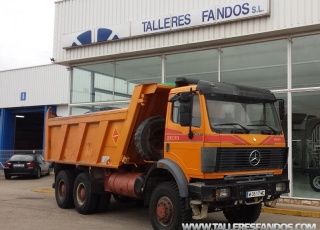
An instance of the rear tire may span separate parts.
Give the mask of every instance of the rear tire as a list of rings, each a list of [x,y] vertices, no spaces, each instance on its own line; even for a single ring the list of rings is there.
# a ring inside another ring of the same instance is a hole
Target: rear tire
[[[97,194],[93,194],[91,191],[90,185],[89,174],[85,173],[80,173],[77,177],[74,184],[73,193],[73,199],[76,210],[81,214],[90,214],[97,210],[99,199],[99,195]]]
[[[231,223],[253,223],[259,218],[261,211],[261,203],[257,204],[249,205],[244,205],[233,207],[232,208],[223,210],[223,213],[226,219]]]
[[[11,175],[5,174],[5,179],[7,180],[11,179]]]
[[[152,193],[150,200],[149,213],[152,225],[155,230],[178,230],[182,229],[182,223],[188,223],[191,218],[191,209],[187,205],[186,198],[181,198],[179,194],[179,190],[175,182],[165,182],[160,184],[156,187]]]
[[[56,202],[59,207],[63,209],[71,208],[74,207],[73,198],[73,188],[75,180],[75,176],[73,172],[70,170],[63,170],[58,173],[58,174],[55,181],[55,194]]]
[[[141,123],[135,133],[135,143],[138,154],[145,160],[154,160],[154,161],[162,159],[164,154],[163,144],[164,140],[165,118],[160,116],[154,116],[150,117]]]

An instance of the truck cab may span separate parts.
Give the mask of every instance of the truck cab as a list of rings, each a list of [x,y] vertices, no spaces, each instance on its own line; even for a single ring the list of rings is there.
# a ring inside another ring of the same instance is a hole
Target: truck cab
[[[216,209],[220,206],[231,207],[235,204],[259,205],[263,201],[269,201],[279,198],[281,194],[289,192],[289,181],[282,178],[282,170],[286,166],[288,153],[279,118],[283,117],[283,102],[278,103],[280,108],[276,108],[277,99],[269,90],[259,89],[239,85],[198,81],[196,85],[187,79],[182,78],[177,80],[179,87],[171,90],[166,118],[164,149],[164,159],[174,161],[185,175],[188,182],[188,193],[197,204],[211,203]],[[236,220],[229,216],[228,220],[232,222]],[[200,211],[195,211],[198,215],[201,219]],[[253,215],[247,214],[248,218]]]

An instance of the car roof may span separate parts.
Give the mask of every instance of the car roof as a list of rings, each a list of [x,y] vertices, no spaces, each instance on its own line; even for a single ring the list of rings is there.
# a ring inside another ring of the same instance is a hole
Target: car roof
[[[27,153],[29,154],[14,154],[9,158],[16,156],[29,156],[34,157],[37,155],[35,154],[29,153],[31,154]]]

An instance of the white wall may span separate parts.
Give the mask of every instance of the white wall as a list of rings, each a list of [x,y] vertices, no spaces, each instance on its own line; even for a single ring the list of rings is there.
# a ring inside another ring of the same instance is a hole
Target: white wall
[[[69,73],[65,66],[57,65],[45,65],[33,67],[4,71],[0,72],[0,108],[5,108],[29,106],[50,105],[68,104],[69,100]],[[21,101],[21,93],[25,92],[26,99]]]

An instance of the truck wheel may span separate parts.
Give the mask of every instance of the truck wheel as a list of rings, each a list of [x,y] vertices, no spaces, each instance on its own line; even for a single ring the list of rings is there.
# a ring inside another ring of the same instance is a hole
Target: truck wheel
[[[77,177],[74,184],[73,193],[73,199],[76,210],[81,214],[90,214],[94,212],[97,208],[99,200],[99,196],[98,194],[94,194],[91,192],[90,185],[89,175],[86,173],[80,173]]]
[[[317,192],[320,192],[320,174],[314,174],[310,176],[310,184],[313,190]]]
[[[73,201],[73,197],[72,195],[75,178],[75,177],[74,173],[70,170],[63,170],[58,173],[58,174],[55,181],[55,194],[56,202],[59,207],[63,209],[71,208],[74,206]]]
[[[110,203],[111,195],[111,193],[106,193],[108,194],[99,194],[99,200],[97,208],[97,211],[95,212],[101,213],[107,211],[108,207]]]
[[[261,203],[257,204],[249,205],[243,205],[237,206],[227,209],[223,210],[224,215],[227,220],[231,223],[254,223],[258,218],[261,212]]]
[[[165,125],[165,118],[160,116],[154,116],[147,119],[141,123],[135,133],[135,138],[134,136],[136,148],[139,154],[143,159],[148,160],[158,160],[163,158],[164,135]]]
[[[191,208],[188,209],[186,205],[187,204],[185,198],[180,197],[177,185],[173,182],[165,182],[160,184],[156,187],[152,193],[150,200],[149,213],[152,225],[154,229],[159,230],[177,230],[182,228],[182,223],[188,223],[191,218]]]

